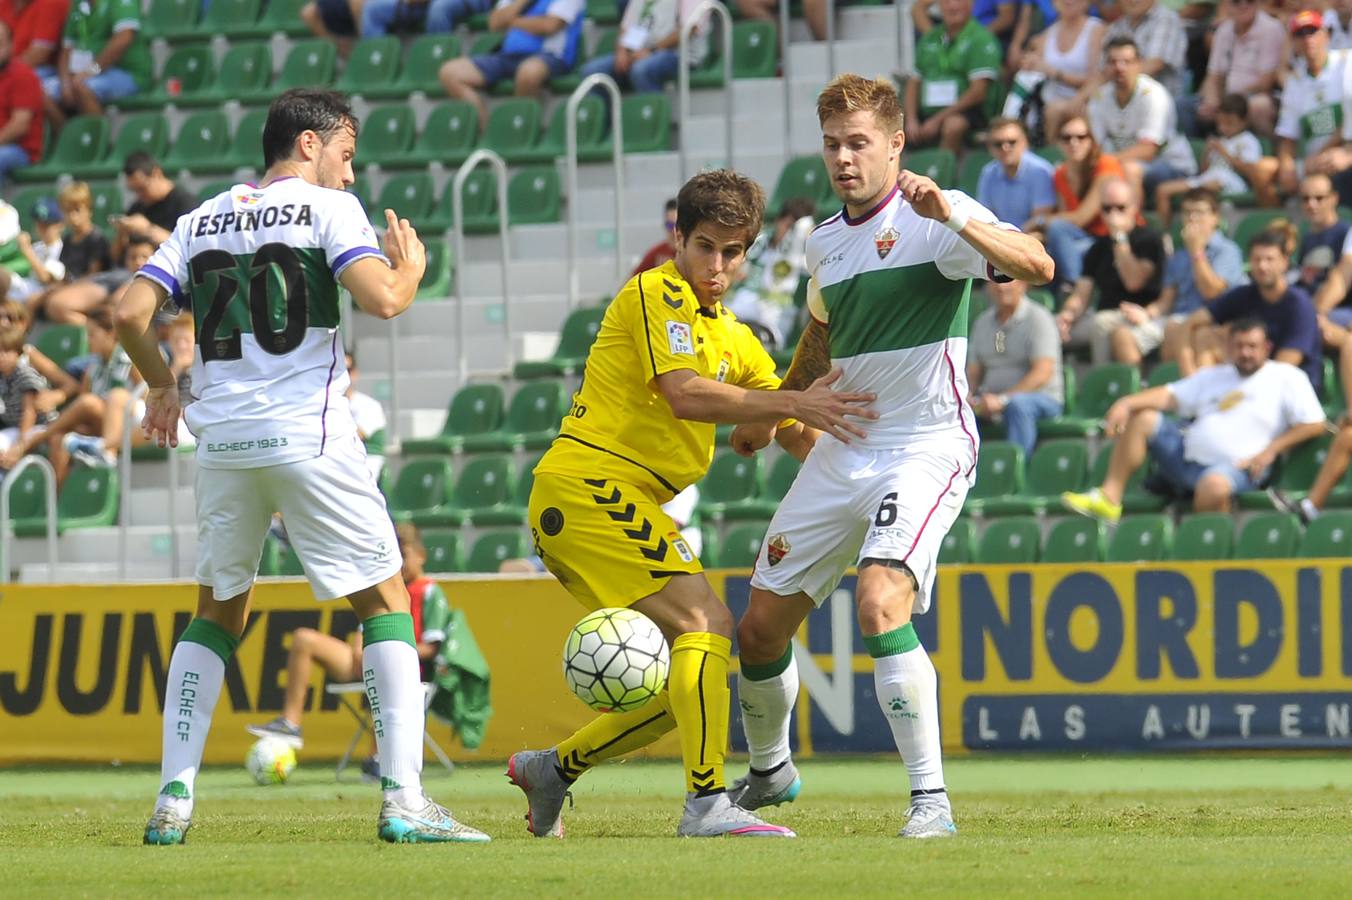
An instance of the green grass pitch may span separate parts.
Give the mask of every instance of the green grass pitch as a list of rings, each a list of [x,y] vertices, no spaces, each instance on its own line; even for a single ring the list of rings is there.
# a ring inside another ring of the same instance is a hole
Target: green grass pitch
[[[803,762],[804,790],[796,804],[771,811],[770,817],[799,831],[798,841],[674,839],[681,798],[677,763],[635,763],[603,766],[579,783],[565,841],[534,840],[524,830],[522,797],[493,765],[463,766],[449,776],[428,766],[428,792],[496,839],[487,846],[387,846],[373,837],[379,792],[367,784],[336,784],[327,765],[304,763],[287,786],[255,787],[241,768],[210,767],[199,781],[197,818],[184,848],[142,847],[139,842],[158,774],[150,769],[0,770],[0,844],[5,896],[187,896],[459,897],[472,896],[591,897],[703,896],[1192,897],[1346,897],[1352,878],[1352,757],[1220,756],[1148,757],[977,757],[950,760],[946,770],[961,834],[947,841],[904,842],[893,837],[902,822],[904,778],[895,760],[859,759]]]

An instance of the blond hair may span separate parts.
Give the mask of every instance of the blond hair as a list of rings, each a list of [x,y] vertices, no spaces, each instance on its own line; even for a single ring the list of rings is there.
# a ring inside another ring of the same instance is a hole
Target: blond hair
[[[903,114],[894,84],[884,78],[868,79],[852,73],[847,73],[838,76],[828,83],[819,96],[817,102],[817,113],[820,123],[824,125],[829,118],[859,111],[872,112],[879,127],[890,134],[903,129]]]
[[[92,209],[93,203],[92,191],[88,183],[81,181],[75,181],[62,188],[58,195],[58,205],[63,209],[78,208],[82,207]]]

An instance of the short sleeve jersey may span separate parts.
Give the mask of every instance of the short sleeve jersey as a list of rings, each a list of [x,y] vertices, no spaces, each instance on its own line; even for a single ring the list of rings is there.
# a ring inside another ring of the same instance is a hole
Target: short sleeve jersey
[[[945,436],[969,442],[974,466],[976,449],[974,418],[965,401],[969,306],[972,279],[1002,278],[977,250],[942,223],[920,216],[895,188],[877,207],[856,220],[843,211],[821,223],[808,239],[808,307],[815,319],[828,325],[831,360],[844,370],[837,389],[876,393],[874,410],[880,414],[859,443],[872,448],[901,448],[921,436]],[[997,223],[995,215],[959,190],[943,191],[951,206],[982,222]]]
[[[1003,67],[1003,55],[998,39],[973,17],[954,39],[950,39],[946,30],[941,24],[935,25],[920,38],[916,46],[916,68],[921,80],[921,113],[924,119],[953,104],[974,80],[996,78]]]
[[[70,6],[63,38],[63,45],[74,51],[82,51],[97,56],[115,33],[129,29],[136,32],[136,37],[116,65],[131,75],[140,89],[144,90],[151,84],[152,62],[148,41],[142,36],[141,8],[138,0],[76,0]]]
[[[779,386],[773,360],[748,328],[718,304],[711,308],[702,307],[672,261],[631,278],[609,306],[588,356],[583,380],[556,440],[537,467],[535,472],[617,479],[647,489],[658,502],[665,502],[704,475],[711,463],[715,444],[715,424],[677,418],[655,382],[658,375],[681,370],[748,389],[771,390]]]
[[[283,464],[322,455],[329,442],[356,432],[346,393],[349,384],[338,329],[340,319],[338,277],[351,263],[366,257],[381,257],[372,227],[355,194],[319,187],[298,178],[283,178],[260,188],[240,183],[180,219],[171,236],[137,274],[162,286],[182,308],[192,308],[198,343],[191,378],[196,400],[185,409],[185,420],[197,439],[198,464],[206,468],[245,468]]]
[[[47,387],[45,380],[28,364],[21,361],[9,375],[0,377],[0,428],[14,428],[20,426],[23,410],[23,401],[26,394],[36,394]]]
[[[1349,66],[1352,62],[1352,50],[1330,51],[1326,64],[1317,75],[1310,75],[1305,66],[1293,70],[1287,79],[1282,95],[1282,104],[1275,130],[1276,136],[1294,141],[1297,147],[1297,157],[1309,158],[1323,149],[1341,133],[1344,138],[1352,138],[1352,119],[1347,116],[1345,106],[1349,99],[1346,84]]]
[[[1196,159],[1188,142],[1178,131],[1176,103],[1162,84],[1145,74],[1138,76],[1133,92],[1125,105],[1119,105],[1112,81],[1098,88],[1088,103],[1089,119],[1094,137],[1107,153],[1121,153],[1143,140],[1158,146],[1159,158],[1167,162],[1184,175],[1196,172]]]
[[[108,359],[97,358],[90,370],[90,391],[98,397],[106,397],[111,390],[118,388],[128,388],[131,382],[131,360],[122,347],[118,344]]]

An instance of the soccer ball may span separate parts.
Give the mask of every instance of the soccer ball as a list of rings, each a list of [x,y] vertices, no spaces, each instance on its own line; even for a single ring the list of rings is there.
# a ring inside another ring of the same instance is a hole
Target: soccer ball
[[[564,650],[564,677],[569,686],[586,705],[599,712],[629,712],[646,704],[665,687],[669,668],[669,650],[660,629],[648,618],[639,612],[622,608],[606,608],[592,612],[579,621],[569,633]]]
[[[297,764],[297,760],[294,748],[284,741],[270,737],[264,737],[255,742],[248,751],[245,762],[246,767],[253,779],[260,785],[280,784],[285,783]]]

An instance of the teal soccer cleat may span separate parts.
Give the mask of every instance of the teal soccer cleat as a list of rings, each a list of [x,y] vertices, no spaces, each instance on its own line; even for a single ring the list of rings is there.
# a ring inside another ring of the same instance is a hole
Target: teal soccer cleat
[[[144,845],[175,845],[185,843],[186,834],[191,824],[190,819],[184,817],[168,806],[162,806],[155,809],[145,829],[143,841]]]
[[[443,842],[486,843],[492,839],[488,835],[454,819],[448,810],[423,796],[423,806],[413,809],[391,799],[387,799],[382,803],[378,826],[378,835],[381,840],[393,843],[439,843]]]
[[[750,772],[745,776],[734,781],[728,790],[729,795],[736,804],[746,810],[753,810],[793,802],[801,791],[802,783],[798,771],[791,760],[787,761],[769,775],[758,775]]]

